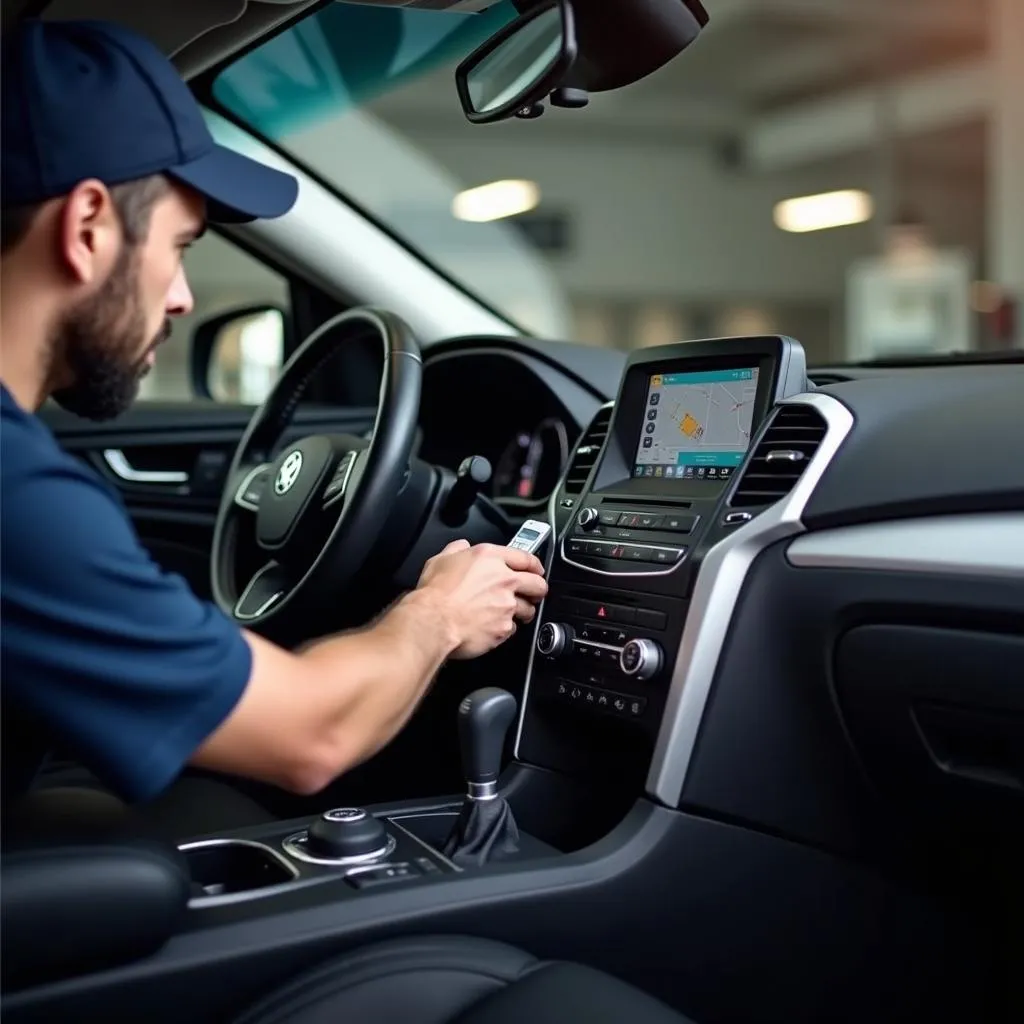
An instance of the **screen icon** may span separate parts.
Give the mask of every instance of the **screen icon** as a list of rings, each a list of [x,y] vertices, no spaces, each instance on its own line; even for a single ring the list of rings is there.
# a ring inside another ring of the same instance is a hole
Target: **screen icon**
[[[696,468],[696,474],[697,478],[704,478],[706,474],[706,469],[702,466]]]
[[[685,469],[685,474],[684,474],[686,478],[694,478],[694,466],[686,466]]]
[[[655,477],[662,477],[663,473],[663,467],[659,465],[655,469]]]
[[[653,438],[649,436],[643,438],[642,445],[643,448],[648,448],[652,447],[653,442]]]

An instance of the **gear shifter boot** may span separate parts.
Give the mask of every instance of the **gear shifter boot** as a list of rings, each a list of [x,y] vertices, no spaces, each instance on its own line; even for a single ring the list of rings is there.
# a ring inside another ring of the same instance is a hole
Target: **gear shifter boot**
[[[516,715],[516,699],[506,691],[491,687],[476,691],[464,699],[459,706],[459,733],[463,768],[467,784],[467,795],[456,823],[442,851],[459,866],[482,866],[492,859],[498,860],[519,850],[519,833],[511,808],[496,789],[507,731]]]
[[[511,808],[506,800],[499,796],[489,799],[474,799],[467,796],[461,810],[457,821],[442,852],[460,867],[480,867],[491,861],[498,861],[519,851],[519,832]]]

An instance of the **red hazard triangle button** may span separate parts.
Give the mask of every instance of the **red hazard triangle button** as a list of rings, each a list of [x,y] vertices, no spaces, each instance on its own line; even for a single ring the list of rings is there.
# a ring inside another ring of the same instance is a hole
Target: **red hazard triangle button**
[[[597,616],[603,618],[607,617],[607,612],[605,606],[600,606],[597,612]]]

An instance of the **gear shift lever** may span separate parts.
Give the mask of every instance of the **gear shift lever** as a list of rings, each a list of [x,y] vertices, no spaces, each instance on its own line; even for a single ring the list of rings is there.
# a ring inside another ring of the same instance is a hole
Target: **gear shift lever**
[[[519,834],[510,806],[499,794],[497,784],[507,731],[515,717],[517,708],[515,698],[507,691],[490,687],[473,692],[460,703],[458,714],[458,725],[463,769],[467,784],[467,793],[456,824],[445,845],[444,853],[457,864],[481,866],[494,857],[517,852],[519,848]]]
[[[461,702],[458,711],[458,727],[463,770],[467,783],[467,798],[477,800],[494,799],[497,795],[497,779],[499,774],[507,731],[515,717],[517,707],[515,699],[511,694],[498,688],[490,687],[473,692]]]

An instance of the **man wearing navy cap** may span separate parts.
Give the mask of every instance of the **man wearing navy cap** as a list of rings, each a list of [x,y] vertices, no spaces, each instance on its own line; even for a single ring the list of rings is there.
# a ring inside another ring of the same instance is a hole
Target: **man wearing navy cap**
[[[188,764],[313,793],[387,743],[400,730],[446,658],[478,656],[505,641],[519,621],[529,621],[546,590],[541,562],[515,550],[457,542],[426,564],[419,586],[369,630],[320,642],[297,656],[243,630],[158,567],[141,547],[119,498],[97,474],[63,451],[35,413],[48,397],[87,419],[108,420],[128,408],[170,329],[170,318],[190,312],[193,303],[181,257],[209,220],[235,223],[284,215],[298,198],[295,179],[214,143],[192,94],[166,58],[150,42],[115,24],[78,21],[26,21],[5,38],[2,71],[2,232],[0,282],[2,529],[0,574],[3,711],[4,811],[29,790],[49,746],[65,745],[118,796],[143,805],[168,789]],[[165,828],[182,835],[231,825],[194,809]]]

